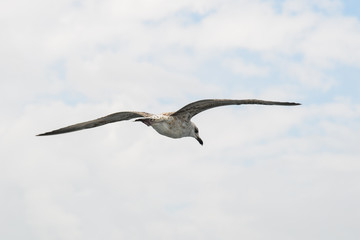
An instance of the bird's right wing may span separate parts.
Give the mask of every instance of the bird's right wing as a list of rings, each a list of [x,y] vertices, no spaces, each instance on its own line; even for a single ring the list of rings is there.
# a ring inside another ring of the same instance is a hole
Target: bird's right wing
[[[144,112],[136,112],[126,111],[124,112],[119,112],[115,113],[93,120],[76,124],[72,125],[52,131],[37,135],[38,136],[42,136],[59,134],[71,132],[89,128],[92,128],[119,121],[128,120],[135,118],[142,117],[147,117],[151,116],[151,114]]]

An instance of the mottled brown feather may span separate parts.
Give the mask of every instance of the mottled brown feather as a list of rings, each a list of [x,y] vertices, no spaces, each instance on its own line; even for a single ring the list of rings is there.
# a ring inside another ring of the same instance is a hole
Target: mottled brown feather
[[[180,117],[184,117],[188,119],[189,120],[194,116],[203,111],[213,108],[221,106],[232,105],[251,104],[270,105],[278,105],[289,106],[300,105],[302,104],[291,102],[268,101],[253,99],[235,100],[229,99],[204,99],[206,100],[202,100],[190,103],[172,114],[171,115],[171,116]]]
[[[37,135],[38,136],[42,136],[60,134],[76,131],[101,126],[106,124],[125,120],[129,120],[134,118],[143,117],[148,117],[153,115],[145,112],[138,112],[126,111],[124,112],[120,112],[111,114],[97,119],[80,123],[72,125],[52,131]]]

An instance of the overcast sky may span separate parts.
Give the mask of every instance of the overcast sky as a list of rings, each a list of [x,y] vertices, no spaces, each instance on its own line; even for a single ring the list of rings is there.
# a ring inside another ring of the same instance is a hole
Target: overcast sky
[[[0,239],[13,240],[88,240],[103,239],[156,240],[160,239],[215,240],[219,239],[284,240],[360,240],[360,80],[360,2],[355,0],[119,0],[1,0],[0,5],[0,210]],[[172,139],[160,135],[142,123],[129,121],[68,134],[48,137],[35,137],[36,134],[121,111],[130,110],[158,113],[178,110],[187,103],[204,98],[250,98],[302,102],[302,106],[292,107],[266,106],[236,106],[213,109],[193,117],[204,143],[202,147],[194,138]]]

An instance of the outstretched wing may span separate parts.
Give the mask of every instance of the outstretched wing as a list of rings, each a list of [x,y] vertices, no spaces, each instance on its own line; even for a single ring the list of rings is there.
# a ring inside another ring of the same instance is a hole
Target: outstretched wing
[[[230,105],[253,104],[268,105],[282,105],[287,106],[300,105],[302,104],[291,102],[290,102],[267,101],[254,99],[234,100],[230,99],[204,99],[206,100],[202,100],[191,103],[185,106],[172,114],[172,116],[176,116],[181,117],[183,116],[189,120],[194,116],[199,113],[206,110],[217,107],[221,106]]]
[[[92,128],[111,123],[119,121],[127,120],[139,117],[147,117],[151,116],[151,114],[144,112],[136,112],[124,111],[126,112],[121,112],[115,113],[93,120],[76,124],[72,125],[52,131],[37,135],[38,136],[42,136],[59,134],[71,132],[89,128]]]

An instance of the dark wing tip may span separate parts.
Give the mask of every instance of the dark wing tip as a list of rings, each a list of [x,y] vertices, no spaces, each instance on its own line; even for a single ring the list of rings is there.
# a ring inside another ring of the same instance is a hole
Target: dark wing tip
[[[71,132],[79,130],[81,130],[81,128],[74,128],[73,126],[69,126],[69,127],[62,128],[55,130],[51,131],[36,135],[37,136],[44,136],[55,135]]]
[[[268,105],[280,105],[291,106],[295,106],[302,105],[301,103],[293,102],[273,102],[269,101],[270,104]]]
[[[37,136],[46,136],[58,134],[60,133],[51,132],[47,132],[45,133],[44,133],[36,135]]]
[[[301,103],[289,102],[288,101],[287,105],[297,106],[302,104]]]

